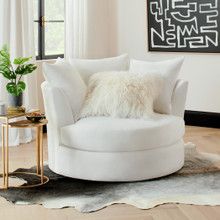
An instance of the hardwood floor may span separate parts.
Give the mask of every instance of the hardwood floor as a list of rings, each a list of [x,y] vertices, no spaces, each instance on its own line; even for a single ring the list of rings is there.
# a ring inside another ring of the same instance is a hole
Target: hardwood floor
[[[193,205],[171,204],[162,205],[149,210],[141,210],[131,206],[122,204],[120,205],[113,205],[97,212],[86,214],[82,214],[78,212],[73,208],[60,209],[54,210],[50,209],[46,209],[39,205],[21,206],[11,204],[4,199],[0,197],[0,220],[43,220],[47,219],[60,220],[100,220],[173,220],[220,220],[220,206],[210,207],[212,206],[197,206]],[[195,143],[199,150],[207,152],[220,154],[220,129],[203,128],[195,127],[187,127],[186,129],[185,142],[191,142]],[[35,161],[34,142],[14,148],[10,148],[10,160],[11,170],[15,169],[18,167],[29,167],[33,165]],[[45,156],[47,153],[46,147],[45,148]],[[46,136],[44,143],[46,145]]]

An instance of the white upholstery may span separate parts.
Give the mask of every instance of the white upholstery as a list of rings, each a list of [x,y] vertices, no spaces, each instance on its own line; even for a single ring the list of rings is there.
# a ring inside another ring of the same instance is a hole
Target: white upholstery
[[[183,118],[184,114],[185,105],[187,92],[188,86],[188,82],[186,81],[181,80],[177,80],[172,96],[171,105],[171,112],[172,114]]]
[[[171,145],[182,139],[184,132],[184,123],[182,118],[169,115],[163,115],[157,114],[148,120],[134,119],[128,119],[104,117],[91,117],[82,119],[74,124],[62,127],[61,130],[61,145],[70,146],[77,149],[102,152],[116,152],[145,150],[147,149],[165,147]]]
[[[76,120],[77,116],[81,109],[82,104],[83,104],[87,89],[87,88],[84,82],[79,74],[76,69],[72,68],[72,67],[68,62],[62,61],[63,62],[58,62],[54,64],[44,63],[43,66],[43,73],[46,80],[54,87],[59,88],[60,92],[64,93],[65,97],[70,104],[70,107],[72,111],[72,114]]]
[[[100,181],[132,181],[145,180],[164,176],[173,173],[182,168],[184,161],[184,153],[183,142],[182,140],[178,142],[162,148],[155,148],[146,150],[129,152],[95,152],[80,150],[63,146],[62,145],[56,149],[55,156],[56,160],[55,164],[49,161],[49,168],[58,174],[75,178],[82,179]]]
[[[85,83],[87,84],[90,76],[95,73],[99,72],[108,71],[124,71],[128,70],[129,66],[129,58],[127,54],[125,54],[115,57],[99,59],[70,59],[69,61],[72,66],[78,70],[82,77]]]
[[[162,92],[163,78],[155,74],[146,74],[148,75],[130,73],[127,71],[108,71],[106,72],[100,72],[92,75],[89,81],[86,98],[80,115],[81,118],[87,117],[98,116],[109,116],[123,118],[147,118],[154,113],[153,108],[154,101],[159,95]]]
[[[135,73],[146,74],[153,73],[161,76],[164,80],[162,91],[158,97],[155,101],[154,106],[154,110],[159,113],[166,114],[170,114],[172,110],[171,109],[171,100],[175,84],[177,80],[182,64],[184,60],[184,57],[179,57],[174,59],[157,62],[144,61],[136,60],[131,60],[130,67],[130,72]]]
[[[133,119],[122,119],[101,117],[87,118],[74,122],[75,116],[68,96],[59,86],[55,86],[45,81],[42,86],[46,114],[48,121],[48,160],[50,169],[59,174],[75,178],[102,181],[132,181],[148,179],[159,177],[170,174],[178,170],[183,166],[184,160],[184,146],[182,138],[184,133],[184,126],[183,115],[185,103],[187,87],[187,83],[182,81],[177,81],[172,97],[171,110],[172,115],[166,115],[158,114],[152,118],[143,120]],[[72,93],[70,97],[78,99],[77,93]]]

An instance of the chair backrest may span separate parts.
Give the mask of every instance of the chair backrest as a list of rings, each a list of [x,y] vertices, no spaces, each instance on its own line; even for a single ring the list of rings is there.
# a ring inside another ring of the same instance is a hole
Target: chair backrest
[[[69,60],[70,62],[78,71],[86,84],[88,84],[89,77],[93,74],[98,72],[109,71],[128,71],[129,67],[129,62],[130,62],[129,58],[127,54],[125,54],[115,57],[100,59],[71,59]]]
[[[188,82],[180,79],[178,80],[177,81],[173,91],[171,107],[172,109],[171,108],[172,115],[178,116],[183,118],[184,116],[186,100],[188,87]]]

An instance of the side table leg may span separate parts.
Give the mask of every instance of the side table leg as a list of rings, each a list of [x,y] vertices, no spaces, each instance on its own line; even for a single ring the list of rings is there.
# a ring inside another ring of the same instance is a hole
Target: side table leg
[[[6,160],[5,158],[6,162],[6,175],[5,173],[6,181],[5,187],[7,190],[9,183],[9,148],[8,143],[9,145],[8,141],[9,131],[8,120],[5,126],[6,126],[6,136],[5,134],[6,141],[5,139],[6,144],[5,154]]]
[[[3,182],[3,188],[5,188],[5,181],[6,183],[5,178],[5,135],[4,131],[5,131],[3,124],[2,126],[2,164],[3,170],[2,174]]]
[[[40,128],[38,127],[36,127],[36,155],[37,169],[37,174],[40,174]]]
[[[39,127],[40,131],[40,154],[41,162],[40,160],[41,172],[41,183],[44,183],[44,172],[43,157],[43,126],[41,126]]]

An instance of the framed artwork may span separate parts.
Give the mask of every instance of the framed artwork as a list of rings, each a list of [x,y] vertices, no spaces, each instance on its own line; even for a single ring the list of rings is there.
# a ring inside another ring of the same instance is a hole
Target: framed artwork
[[[149,51],[157,51],[180,52],[195,52],[220,53],[220,0],[147,0],[148,28],[148,45]]]

